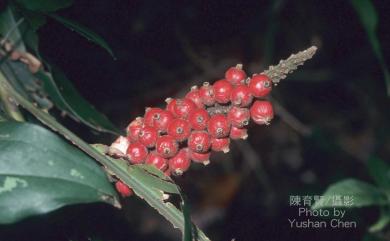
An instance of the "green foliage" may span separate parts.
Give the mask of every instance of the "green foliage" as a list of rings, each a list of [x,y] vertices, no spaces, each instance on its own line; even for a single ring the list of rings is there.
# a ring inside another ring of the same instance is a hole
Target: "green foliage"
[[[115,206],[119,205],[115,191],[107,180],[106,175],[92,159],[51,132],[39,126],[27,123],[1,122],[0,129],[0,223],[12,223],[32,215],[43,214],[67,205],[80,203],[105,202]]]
[[[87,28],[71,20],[65,18],[56,14],[48,14],[48,17],[49,16],[61,23],[69,29],[78,33],[90,41],[91,41],[103,48],[115,59],[114,53],[105,40],[94,32]]]
[[[56,11],[60,9],[69,7],[73,4],[73,0],[14,0],[23,7],[27,9],[32,11],[47,12],[51,12]]]
[[[136,166],[129,167],[118,161],[110,158],[102,153],[102,150],[97,149],[86,143],[59,123],[47,113],[39,109],[32,104],[15,91],[5,80],[0,78],[0,85],[3,85],[14,99],[24,108],[32,114],[39,120],[47,126],[63,135],[63,136],[103,165],[109,173],[114,173],[118,178],[131,187],[138,196],[145,200],[148,204],[154,208],[170,222],[176,227],[182,230],[183,234],[188,232],[186,223],[185,219],[189,218],[188,214],[185,215],[170,202],[165,201],[164,193],[160,188],[162,186],[150,186],[150,185],[154,179],[148,179],[148,182],[143,175],[151,175],[144,171],[142,172],[136,169],[140,168]],[[195,231],[198,235],[200,241],[205,241],[209,240],[203,233],[201,230],[197,229]],[[161,181],[165,181],[163,178]]]
[[[98,111],[88,102],[82,97],[74,87],[71,82],[60,69],[54,66],[50,66],[50,70],[51,74],[40,70],[35,76],[43,81],[44,88],[58,108],[70,114],[88,126],[99,131],[109,132],[115,134],[122,134],[120,130],[113,125],[111,121],[109,121],[107,117]]]
[[[385,189],[390,190],[390,165],[378,157],[372,156],[368,161],[368,169],[371,176],[375,181],[377,185]]]
[[[368,36],[368,38],[374,53],[379,62],[383,72],[387,87],[387,94],[390,95],[390,74],[384,59],[380,43],[376,32],[378,23],[378,15],[373,4],[370,0],[351,0],[352,5],[357,13]]]
[[[386,194],[380,189],[372,185],[365,182],[354,179],[346,179],[333,184],[329,187],[327,189],[323,195],[325,200],[330,199],[335,196],[353,196],[353,205],[349,207],[362,207],[376,205],[385,205],[389,203]],[[326,203],[322,203],[317,201],[312,208],[315,209],[330,207],[333,207],[331,202]]]

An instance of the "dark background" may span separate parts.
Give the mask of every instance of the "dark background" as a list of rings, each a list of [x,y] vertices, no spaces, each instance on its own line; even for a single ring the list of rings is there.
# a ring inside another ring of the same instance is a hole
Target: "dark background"
[[[332,183],[350,176],[372,183],[364,164],[373,153],[388,162],[390,152],[388,99],[384,79],[361,22],[349,1],[266,1],[256,0],[234,1],[142,1],[138,0],[118,1],[84,1],[75,1],[74,6],[59,13],[88,27],[104,37],[113,49],[118,60],[113,60],[104,50],[65,28],[52,20],[40,30],[40,50],[54,63],[61,67],[83,96],[104,113],[118,126],[123,128],[136,116],[143,115],[144,107],[162,105],[165,97],[181,95],[192,85],[221,78],[228,67],[242,62],[248,74],[257,73],[291,54],[315,45],[320,48],[315,57],[275,88],[272,95],[276,103],[301,123],[297,126],[288,119],[277,116],[270,127],[250,127],[248,142],[233,142],[230,154],[212,155],[212,164],[206,167],[196,167],[177,180],[183,188],[190,202],[194,219],[212,240],[230,240],[234,237],[238,241],[265,240],[362,240],[368,227],[377,219],[379,211],[375,208],[347,210],[349,220],[357,220],[357,229],[290,229],[288,219],[298,218],[297,207],[289,207],[289,195],[319,195]],[[124,210],[116,210],[106,205],[83,205],[64,208],[46,216],[32,218],[4,229],[5,240],[180,240],[178,232],[143,201],[134,197],[124,201]],[[387,64],[390,47],[390,5],[385,1],[373,1],[379,16],[378,35]],[[90,143],[111,143],[115,136],[93,133],[84,125],[65,119],[66,125]]]

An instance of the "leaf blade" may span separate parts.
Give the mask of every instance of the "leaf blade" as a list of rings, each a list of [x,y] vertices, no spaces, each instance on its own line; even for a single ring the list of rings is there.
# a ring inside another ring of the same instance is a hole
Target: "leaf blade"
[[[100,168],[93,160],[46,129],[32,124],[12,122],[0,122],[0,129],[0,178],[0,208],[0,224],[12,223],[33,215],[44,214],[66,205],[95,202],[105,202],[115,206],[119,206],[115,191]]]

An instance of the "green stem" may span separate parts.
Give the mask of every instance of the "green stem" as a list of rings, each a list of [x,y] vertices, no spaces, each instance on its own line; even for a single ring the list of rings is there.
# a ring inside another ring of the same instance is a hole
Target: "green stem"
[[[0,85],[0,99],[3,104],[5,112],[13,119],[16,121],[20,122],[24,122],[25,121],[23,116],[19,110],[18,106],[17,105],[13,99],[9,94],[7,91],[7,89],[2,85]],[[7,81],[5,78],[5,77],[1,71],[0,73],[0,80],[1,82],[5,82]]]
[[[136,178],[127,174],[127,171],[122,168],[117,162],[113,162],[90,145],[85,142],[69,130],[63,126],[47,113],[37,108],[12,88],[8,83],[5,78],[0,78],[0,88],[6,90],[16,101],[19,104],[27,110],[43,123],[53,130],[59,133],[71,142],[96,160],[101,164],[111,171],[121,180],[133,188],[135,192],[144,198],[146,202],[161,213],[167,220],[173,224],[173,226],[179,228],[184,233],[185,228],[184,217],[180,211],[172,205],[168,205],[153,193],[147,191],[146,185]],[[198,238],[199,241],[210,241],[204,233],[197,228]]]

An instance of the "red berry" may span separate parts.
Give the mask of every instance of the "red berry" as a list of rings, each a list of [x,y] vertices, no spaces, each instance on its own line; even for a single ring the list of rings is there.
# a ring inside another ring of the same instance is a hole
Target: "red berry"
[[[269,123],[273,118],[274,114],[272,104],[268,101],[255,101],[251,108],[250,109],[250,114],[253,121],[257,124],[261,125],[265,124],[268,125]]]
[[[268,77],[268,76],[261,74],[260,74],[252,77],[248,85],[251,90],[253,96],[256,97],[264,97],[268,95],[271,92],[272,88],[272,82]]]
[[[214,98],[216,102],[223,104],[225,104],[229,102],[230,100],[231,93],[233,89],[233,86],[227,81],[223,79],[215,82],[213,85]]]
[[[209,161],[211,152],[203,153],[198,153],[191,150],[189,150],[189,155],[191,160],[198,163],[204,163],[202,164],[207,165],[211,162]]]
[[[228,111],[227,117],[232,126],[239,127],[237,128],[241,128],[249,124],[250,114],[249,110],[246,108],[242,108],[234,106]]]
[[[188,140],[188,146],[192,151],[200,153],[207,152],[209,149],[211,145],[210,137],[208,133],[205,131],[193,131],[189,137]]]
[[[242,70],[242,65],[237,65],[236,67],[232,67],[228,69],[225,73],[225,77],[227,81],[231,83],[233,85],[238,85],[243,83],[246,77],[246,73]]]
[[[191,132],[191,126],[189,122],[185,120],[181,119],[174,119],[170,124],[168,127],[168,135],[172,136],[173,137],[178,141],[180,142],[186,140],[189,136]]]
[[[162,171],[164,171],[167,169],[168,165],[168,160],[159,155],[156,151],[152,151],[154,152],[149,153],[145,161],[146,164],[153,165],[158,169]]]
[[[198,90],[197,86],[192,86],[190,92],[187,93],[185,97],[187,99],[189,99],[194,102],[197,107],[200,108],[204,108],[204,105],[201,98],[199,94],[199,88]]]
[[[170,159],[169,160],[169,168],[173,174],[177,175],[181,175],[186,171],[189,169],[191,162],[189,156],[188,149],[186,148],[182,149],[175,155],[175,156]]]
[[[126,154],[132,164],[138,164],[143,163],[143,162],[148,154],[148,151],[146,147],[142,144],[138,142],[134,142],[136,143],[132,143],[128,146]]]
[[[225,153],[229,152],[230,138],[228,137],[226,138],[213,138],[211,141],[211,149],[214,151],[218,152],[223,151]]]
[[[175,156],[178,150],[178,144],[174,138],[172,136],[168,135],[159,136],[156,142],[156,150],[158,154],[165,158],[169,158]]]
[[[155,127],[158,131],[165,133],[167,130],[169,124],[174,118],[172,113],[168,111],[158,108],[148,108],[146,111],[144,119],[145,124],[149,126]]]
[[[170,98],[168,98],[164,101],[167,103],[166,110],[173,114],[174,116],[175,114],[175,109],[176,103],[176,99]]]
[[[230,124],[227,118],[222,114],[214,114],[210,119],[208,123],[208,131],[210,135],[214,138],[223,138],[228,136],[231,128]]]
[[[199,109],[195,110],[189,115],[188,120],[190,122],[191,126],[194,130],[202,130],[206,129],[208,121],[209,121],[210,117],[208,113],[205,109]]]
[[[199,95],[204,105],[205,104],[207,106],[211,106],[215,104],[215,101],[213,88],[208,82],[204,82],[203,84],[204,85],[200,87],[199,91]]]
[[[150,148],[154,147],[158,136],[158,132],[157,131],[154,127],[148,126],[144,126],[139,133],[139,142],[149,148]]]
[[[250,105],[251,104],[253,100],[253,96],[249,87],[245,85],[237,85],[232,91],[231,96],[231,100],[232,104],[238,106],[242,107],[246,107]]]
[[[242,139],[244,140],[248,137],[247,130],[248,129],[243,128],[239,128],[232,126],[230,132],[230,138],[234,140]]]
[[[132,195],[133,195],[133,190],[130,188],[125,184],[121,181],[117,181],[115,184],[115,186],[116,190],[120,193],[122,197],[128,197]]]
[[[138,117],[130,123],[126,128],[127,134],[128,139],[133,141],[137,141],[139,137],[139,132],[142,128],[143,124],[143,119],[142,117]]]

